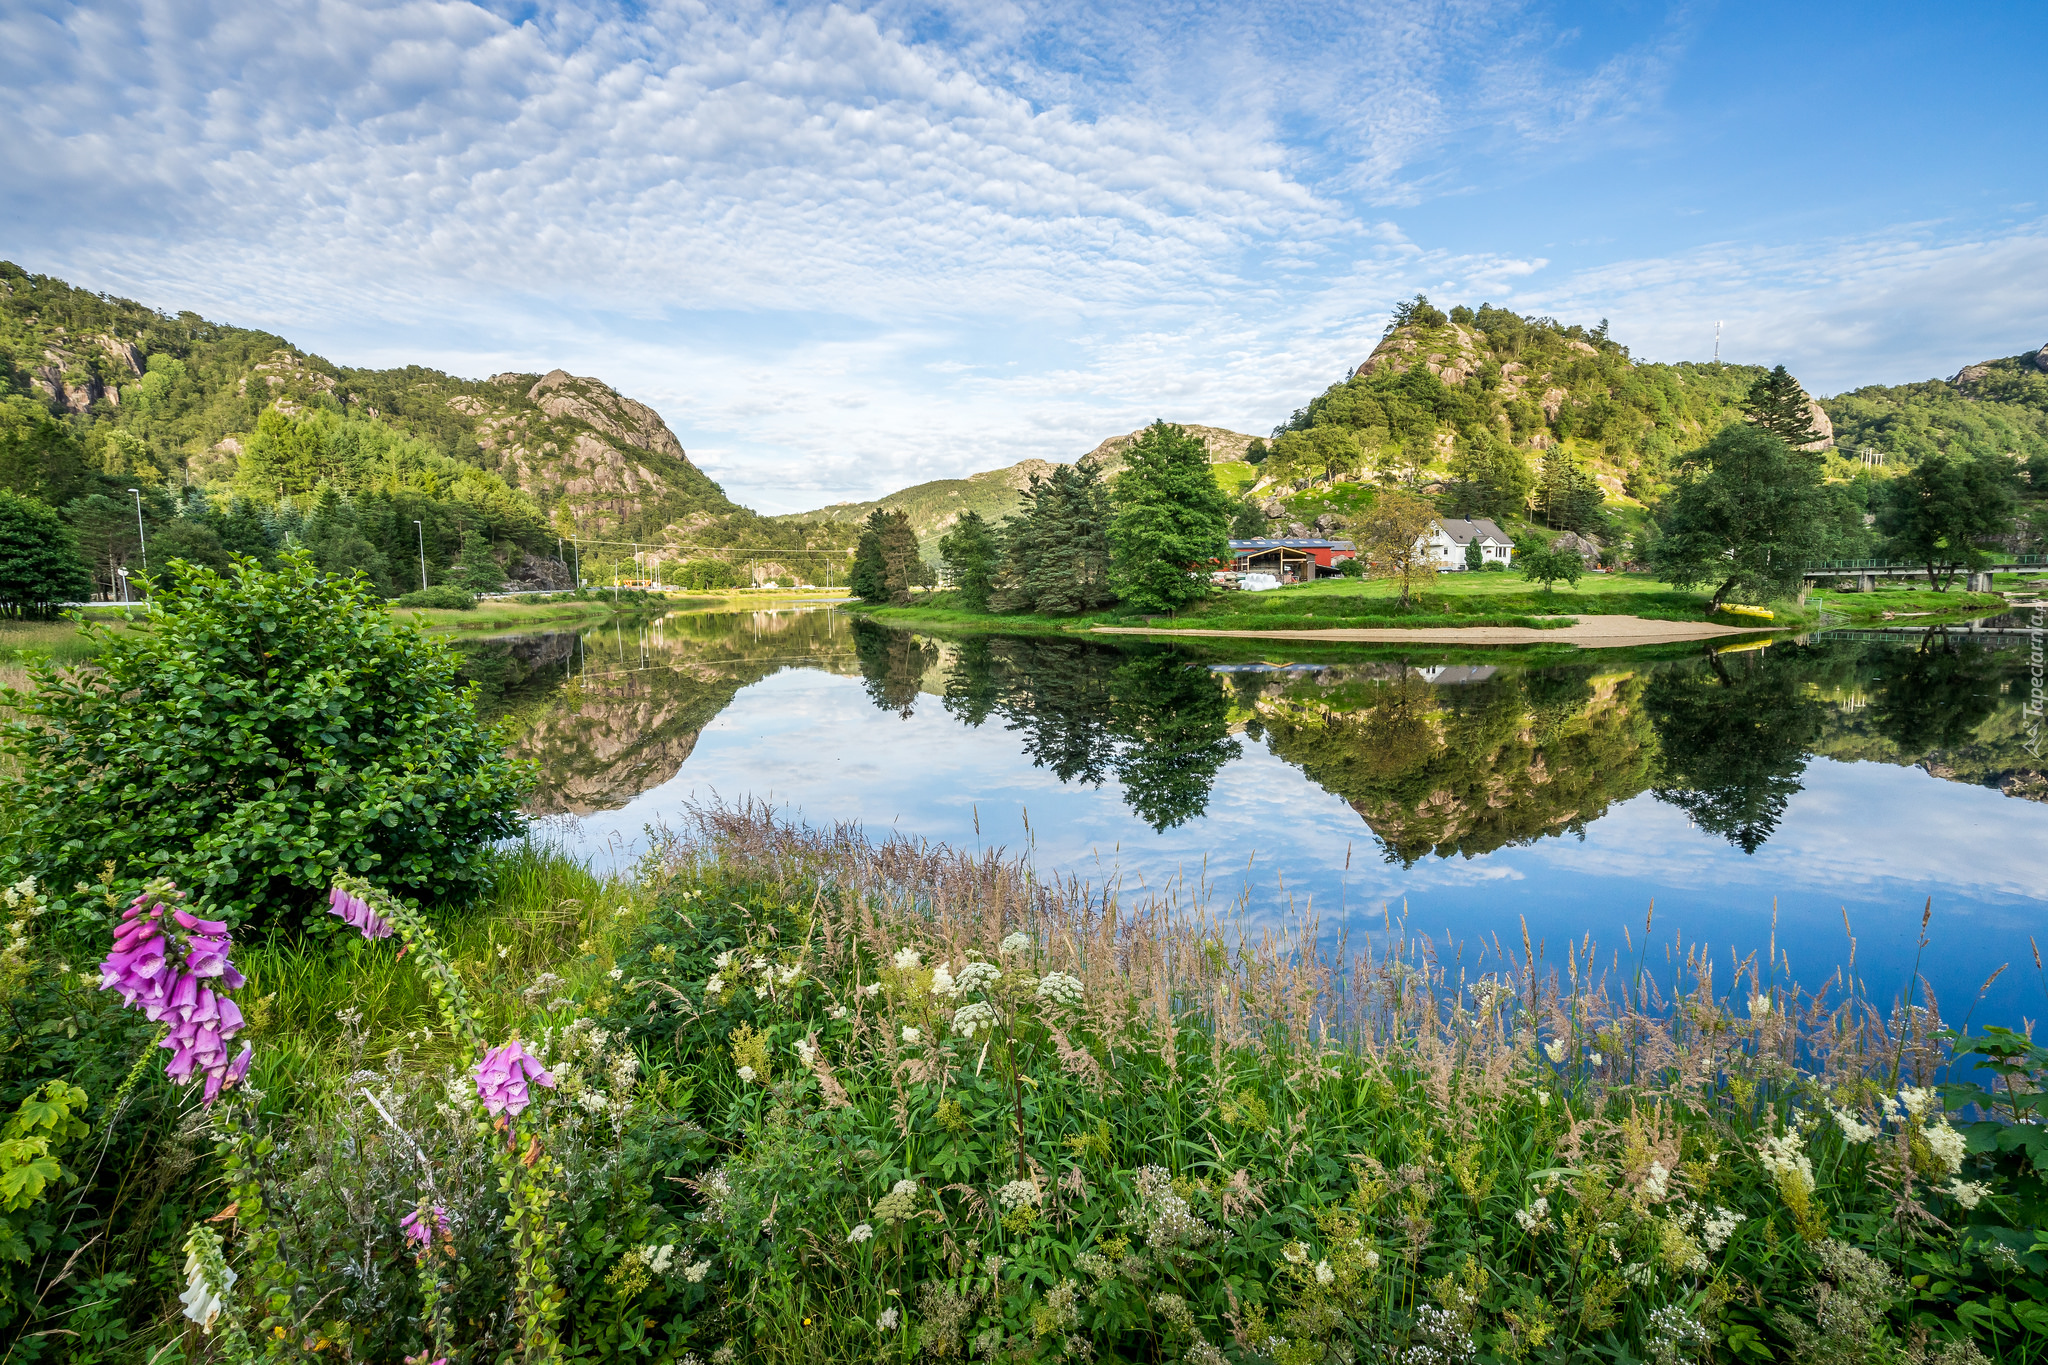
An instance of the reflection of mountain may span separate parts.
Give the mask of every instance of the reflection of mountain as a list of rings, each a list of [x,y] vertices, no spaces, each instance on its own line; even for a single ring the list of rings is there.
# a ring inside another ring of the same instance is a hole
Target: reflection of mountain
[[[578,640],[572,675],[543,705],[519,713],[524,726],[512,749],[517,757],[536,759],[540,780],[528,808],[537,814],[585,813],[621,807],[638,794],[671,778],[691,753],[699,733],[744,687],[791,665],[847,670],[853,654],[847,622],[828,611],[678,615],[637,627],[629,625],[590,631]]]
[[[1583,827],[1614,803],[1648,787],[1655,742],[1639,701],[1640,677],[1592,675],[1581,669],[1461,677],[1464,687],[1431,686],[1416,672],[1390,681],[1325,688],[1280,684],[1258,697],[1255,709],[1272,751],[1355,808],[1377,835],[1390,860],[1410,864],[1429,853],[1474,855]]]

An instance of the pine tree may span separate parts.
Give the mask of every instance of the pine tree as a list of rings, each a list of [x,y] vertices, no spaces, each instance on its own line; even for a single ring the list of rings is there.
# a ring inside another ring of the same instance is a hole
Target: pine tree
[[[1749,421],[1755,426],[1774,435],[1794,449],[1817,443],[1823,438],[1812,422],[1810,399],[1781,363],[1767,374],[1758,377],[1749,390],[1743,405]]]
[[[1233,506],[1217,485],[1202,442],[1178,427],[1155,421],[1126,452],[1126,467],[1116,480],[1112,496],[1115,510],[1109,533],[1113,582],[1122,598],[1143,609],[1169,611],[1208,595],[1206,564],[1225,555]]]
[[[910,586],[927,582],[930,576],[921,562],[917,537],[906,512],[895,510],[880,513],[879,545],[884,567],[886,598],[893,605],[907,605],[910,600]]]
[[[865,522],[857,543],[856,553],[849,579],[850,589],[864,601],[874,604],[883,604],[889,600],[886,567],[882,546],[882,532],[887,518],[882,508],[876,508]]]

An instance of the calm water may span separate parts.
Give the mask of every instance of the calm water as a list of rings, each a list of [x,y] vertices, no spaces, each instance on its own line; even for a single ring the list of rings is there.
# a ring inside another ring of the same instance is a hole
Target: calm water
[[[1519,944],[1524,927],[1561,964],[1566,942],[1592,937],[1603,965],[1642,951],[1659,968],[1677,942],[1765,960],[1772,944],[1808,986],[1849,962],[1872,995],[1893,997],[1909,979],[1928,897],[1934,910],[1921,968],[1951,1022],[1960,1022],[1995,969],[2009,967],[1975,1007],[1975,1020],[2019,1024],[2048,1008],[2029,937],[2048,936],[2048,765],[2027,751],[2025,635],[1874,633],[1646,661],[1583,656],[1568,664],[1329,651],[1317,657],[1005,637],[948,642],[816,610],[676,615],[645,625],[523,637],[471,647],[471,670],[519,726],[518,752],[538,760],[542,780],[531,807],[600,860],[629,859],[692,798],[763,798],[815,823],[843,820],[971,847],[996,846],[1139,893],[1170,888],[1274,922],[1314,910],[1324,933],[1381,936],[1393,922],[1476,965],[1491,942]]]

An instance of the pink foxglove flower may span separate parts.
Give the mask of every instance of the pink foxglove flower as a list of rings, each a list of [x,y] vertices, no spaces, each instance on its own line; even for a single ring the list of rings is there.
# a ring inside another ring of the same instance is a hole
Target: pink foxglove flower
[[[130,1007],[139,1008],[150,1021],[170,1024],[160,1045],[172,1052],[165,1074],[180,1085],[204,1078],[204,1103],[211,1104],[221,1091],[242,1081],[253,1053],[247,1046],[230,1062],[229,1043],[245,1024],[240,1010],[224,992],[244,985],[245,979],[228,958],[232,946],[226,922],[204,919],[165,904],[165,895],[180,897],[174,886],[155,883],[136,897],[116,928],[113,947],[101,967],[102,989],[115,989]],[[170,907],[170,924],[163,919]]]
[[[340,886],[335,886],[330,893],[330,913],[343,919],[345,923],[360,930],[365,938],[374,940],[391,936],[394,928],[365,902]]]
[[[516,1117],[531,1103],[528,1080],[547,1088],[554,1088],[555,1082],[551,1074],[516,1039],[497,1048],[489,1050],[474,1071],[478,1091],[488,1113],[494,1116],[503,1113]]]
[[[437,1233],[444,1240],[452,1236],[452,1230],[445,1208],[437,1202],[428,1211],[416,1208],[401,1221],[401,1230],[407,1243],[422,1249],[428,1247]]]

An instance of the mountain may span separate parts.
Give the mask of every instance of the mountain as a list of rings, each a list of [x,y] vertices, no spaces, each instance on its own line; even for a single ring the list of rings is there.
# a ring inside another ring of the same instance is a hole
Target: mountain
[[[275,502],[322,483],[350,499],[376,485],[437,498],[464,481],[472,500],[489,501],[509,520],[489,532],[552,547],[554,534],[802,550],[802,528],[774,526],[734,503],[696,466],[656,412],[596,379],[551,372],[464,379],[420,366],[373,369],[338,366],[277,336],[87,291],[0,261],[0,482],[63,505],[95,493],[121,498],[130,483]],[[283,449],[310,480],[303,490],[277,471]],[[455,462],[440,473],[420,472],[436,461]]]
[[[1822,402],[1836,426],[1840,447],[1847,452],[1869,452],[1889,464],[1915,461],[1936,451],[1967,457],[2001,454],[2048,462],[2048,344],[2034,352],[1968,365],[1947,380],[1933,379],[1902,385],[1861,387]]]
[[[1049,476],[1055,464],[1041,459],[1028,459],[1006,467],[954,479],[941,479],[915,485],[873,500],[841,503],[807,512],[785,514],[775,520],[812,525],[859,525],[877,508],[906,512],[928,555],[936,555],[936,543],[966,512],[973,511],[994,522],[1016,513],[1031,476]],[[1252,436],[1222,428],[1183,423],[1183,429],[1203,440],[1212,463],[1222,464],[1242,461]],[[1145,429],[1106,438],[1079,460],[1096,462],[1106,475],[1123,468],[1123,453]]]

